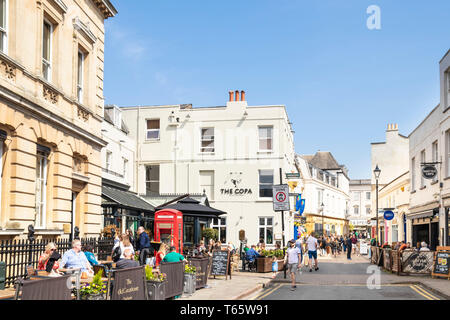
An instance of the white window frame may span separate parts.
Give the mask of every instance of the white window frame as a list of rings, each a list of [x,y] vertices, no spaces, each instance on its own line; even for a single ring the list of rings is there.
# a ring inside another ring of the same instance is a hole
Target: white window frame
[[[432,162],[438,162],[439,157],[438,144],[438,140],[435,140],[432,144]],[[438,178],[437,174],[433,179],[433,182],[436,182]]]
[[[150,141],[156,141],[160,140],[160,134],[161,126],[161,122],[159,118],[152,118],[150,119],[146,119],[146,133],[145,140]],[[158,120],[159,122],[159,128],[157,129],[148,129],[148,121],[152,121],[150,120]],[[158,137],[154,138],[148,138],[148,133],[151,132],[156,132],[158,133]]]
[[[42,43],[43,46],[42,51],[42,74],[44,78],[45,79],[49,82],[53,81],[52,80],[52,37],[54,28],[53,25],[48,19],[44,18],[43,22]],[[44,29],[46,23],[50,26],[49,45],[49,61],[47,60],[43,57],[44,45]],[[45,72],[44,65],[46,65],[47,69],[47,79],[45,76]]]
[[[420,154],[421,160],[421,164],[426,162],[426,153],[425,149],[423,150],[422,150]],[[424,188],[425,186],[425,179],[422,174],[420,174],[421,178],[421,188]],[[420,168],[422,168],[421,166]]]
[[[263,184],[260,180],[261,176],[261,172],[264,171],[269,172],[269,170],[272,174],[272,181],[273,179],[272,186],[273,186],[275,180],[274,171],[273,169],[261,169],[259,170],[258,171],[258,197],[261,199],[265,199],[272,198],[273,196],[273,194],[269,197],[261,197],[261,195],[260,190],[261,190],[260,186],[263,185],[269,185],[269,183],[263,182]],[[271,192],[273,193],[273,191]]]
[[[112,157],[112,152],[107,150],[106,153],[106,159],[105,163],[106,167],[107,170],[111,171]]]
[[[219,230],[218,231],[218,237],[221,242],[223,240],[220,240],[220,233],[222,228],[225,229],[225,238],[227,241],[227,221],[226,217],[222,218],[218,217],[219,218],[215,218],[211,220],[210,228]],[[217,222],[219,223],[215,224],[214,222],[214,219],[215,219],[219,220]],[[225,221],[225,224],[222,224],[222,219],[226,220]]]
[[[415,187],[416,173],[415,162],[415,158],[414,156],[411,160],[411,191],[415,191]]]
[[[353,201],[360,201],[361,199],[361,192],[354,192],[353,197]]]
[[[258,241],[259,243],[260,235],[260,229],[264,229],[264,243],[268,245],[273,245],[274,243],[274,217],[268,216],[261,216],[259,217],[258,218]],[[267,242],[267,230],[269,227],[272,231],[272,242],[270,243]],[[268,218],[272,219],[272,223],[271,225],[267,224],[267,219],[270,219]],[[260,221],[261,223],[260,219],[264,219],[264,223],[265,224],[261,225]]]
[[[36,176],[36,188],[35,186],[36,194],[36,207],[35,228],[44,228],[45,230],[46,224],[46,200],[47,178],[48,154],[38,151],[36,155],[37,159],[36,165],[39,163],[40,168],[39,173],[40,177]]]
[[[273,129],[274,129],[272,125],[268,125],[266,126],[258,126],[258,148],[259,152],[273,152],[273,146],[274,148],[273,142],[274,144],[273,133]],[[270,128],[271,129],[270,131],[271,149],[260,149],[260,143],[261,139],[260,130],[261,129],[265,128],[264,129]]]
[[[78,103],[83,104],[83,98],[84,88],[83,84],[84,80],[84,66],[85,54],[80,50],[78,50],[77,61],[77,99]],[[81,67],[80,64],[80,59],[79,55],[81,55]]]
[[[200,170],[199,173],[199,180],[202,180],[202,173],[208,173],[208,174],[212,173],[212,184],[202,184],[202,181],[200,181],[200,193],[203,193],[203,190],[207,188],[208,187],[210,187],[211,193],[209,194],[205,194],[207,195],[209,200],[214,200],[215,196],[215,187],[214,189],[215,181],[215,171],[213,170]]]
[[[446,151],[447,155],[446,159],[447,173],[447,177],[450,177],[450,130],[448,130],[447,129],[445,138],[446,140]]]
[[[161,179],[161,165],[159,164],[149,164],[145,166],[145,194],[147,194],[147,183],[158,182],[158,194],[160,193]],[[151,176],[147,181],[147,168],[150,167],[155,167],[157,166],[158,168],[158,172],[159,170],[158,176],[158,180],[151,180]]]
[[[5,26],[3,27],[0,26],[1,39],[0,39],[2,46],[3,50],[0,50],[7,55],[8,51],[8,39],[9,19],[9,14],[8,16],[9,8],[9,0],[1,0],[0,2],[4,3],[4,13],[3,11],[4,16]]]
[[[200,151],[202,154],[205,153],[214,154],[215,152],[215,128],[213,127],[203,127],[201,128],[200,129]],[[212,136],[208,136],[210,137],[209,139],[205,139],[203,135],[203,130],[207,130],[208,129],[212,129],[213,131],[213,132]],[[207,147],[203,147],[203,143],[204,141],[208,141],[206,142],[212,141],[213,144],[212,147]],[[206,149],[210,149],[212,148],[212,150],[206,151]]]

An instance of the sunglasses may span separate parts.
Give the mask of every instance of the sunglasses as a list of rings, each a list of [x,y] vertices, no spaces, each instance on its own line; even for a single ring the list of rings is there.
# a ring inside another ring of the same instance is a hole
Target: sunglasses
[[[52,249],[49,250],[51,251],[56,251],[56,248],[52,248]]]

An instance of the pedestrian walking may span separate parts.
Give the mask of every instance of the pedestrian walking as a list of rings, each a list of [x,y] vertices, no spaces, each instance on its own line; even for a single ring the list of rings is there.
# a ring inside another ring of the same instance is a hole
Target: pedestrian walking
[[[295,247],[295,240],[293,239],[288,242],[290,246],[287,250],[285,256],[285,263],[287,267],[287,269],[290,273],[291,281],[291,289],[293,292],[296,288],[296,274],[300,269],[301,265],[300,264],[300,251],[298,247]]]
[[[308,271],[312,272],[312,260],[314,257],[315,267],[315,271],[319,270],[317,256],[317,250],[319,246],[317,239],[316,237],[315,239],[313,232],[311,232],[309,237],[307,238],[306,243],[308,252],[309,262],[309,266],[310,270]]]
[[[297,239],[295,242],[295,247],[299,248],[300,252],[300,265],[302,264],[303,260],[303,252],[302,248],[303,244],[303,239],[302,239],[300,234],[299,236],[298,234]]]
[[[153,249],[151,245],[149,237],[145,230],[143,226],[140,226],[138,229],[137,234],[138,232],[138,237],[136,245],[136,250],[139,255],[139,261],[141,266],[146,264],[146,259],[153,253]]]

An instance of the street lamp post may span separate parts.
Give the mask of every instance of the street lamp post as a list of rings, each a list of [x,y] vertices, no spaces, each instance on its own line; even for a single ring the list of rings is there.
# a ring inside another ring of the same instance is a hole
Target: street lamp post
[[[374,172],[375,177],[376,181],[376,240],[378,246],[378,234],[379,230],[378,215],[378,181],[381,171],[378,166],[377,164],[376,167],[373,172]]]

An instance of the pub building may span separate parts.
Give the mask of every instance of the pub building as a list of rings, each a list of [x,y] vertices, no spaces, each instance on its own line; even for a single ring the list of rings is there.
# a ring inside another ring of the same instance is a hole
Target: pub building
[[[186,216],[186,243],[194,243],[198,241],[199,229],[212,228],[219,230],[222,242],[232,242],[236,247],[240,244],[239,231],[244,230],[248,244],[256,244],[261,241],[265,242],[268,248],[274,248],[277,242],[282,242],[284,225],[284,241],[292,240],[294,228],[294,197],[291,197],[291,211],[274,212],[272,193],[272,185],[288,183],[285,174],[298,171],[295,162],[293,128],[284,105],[263,105],[251,106],[247,104],[245,91],[230,91],[228,100],[224,106],[194,107],[190,104],[131,106],[121,107],[123,119],[129,129],[129,134],[136,142],[136,192],[149,200],[147,196],[168,194],[177,195],[188,194],[195,199],[192,195],[205,193],[211,206],[226,213],[226,215],[210,216]],[[161,205],[149,201],[155,206]]]

